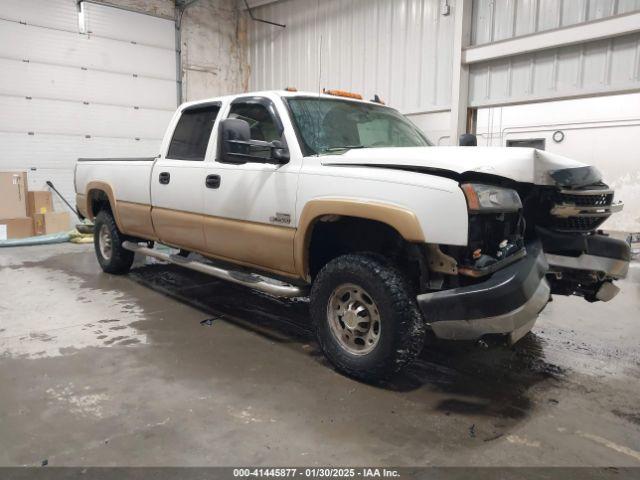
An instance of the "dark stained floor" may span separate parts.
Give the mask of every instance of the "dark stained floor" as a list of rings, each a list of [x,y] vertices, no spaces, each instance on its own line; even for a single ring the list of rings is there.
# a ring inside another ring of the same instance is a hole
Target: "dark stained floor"
[[[640,267],[635,263],[619,297],[609,304],[589,304],[577,298],[558,298],[544,311],[533,331],[513,348],[488,348],[430,341],[417,363],[387,385],[365,385],[335,373],[317,350],[309,329],[306,301],[283,301],[166,265],[140,263],[129,276],[117,277],[101,274],[90,245],[66,245],[0,249],[0,465],[40,465],[45,458],[50,465],[407,465],[595,465],[640,466]]]

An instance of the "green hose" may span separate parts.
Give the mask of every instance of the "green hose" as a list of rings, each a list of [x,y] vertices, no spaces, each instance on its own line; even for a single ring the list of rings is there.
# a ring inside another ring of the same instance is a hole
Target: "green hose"
[[[62,232],[53,234],[30,237],[26,238],[16,239],[0,240],[0,247],[13,247],[24,246],[45,245],[61,243],[64,243],[69,241],[71,237],[69,232]]]

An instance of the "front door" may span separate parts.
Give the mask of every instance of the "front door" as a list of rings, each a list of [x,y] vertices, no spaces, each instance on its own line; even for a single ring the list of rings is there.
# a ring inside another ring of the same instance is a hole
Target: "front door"
[[[204,191],[204,211],[208,215],[203,227],[207,249],[214,256],[285,275],[294,273],[293,248],[296,191],[300,166],[299,160],[293,157],[288,164],[279,165],[257,161],[240,164],[223,163],[218,159],[208,162],[207,175],[215,178],[215,183]],[[287,144],[283,125],[273,101],[263,97],[248,97],[234,99],[225,118],[238,118],[250,123],[252,139],[269,142],[277,140]],[[256,156],[270,156],[270,149],[251,151]]]
[[[206,167],[204,161],[208,144],[216,118],[220,109],[220,103],[200,105],[183,110],[174,130],[173,136],[166,154],[155,162],[151,178],[152,218],[156,234],[161,242],[178,247],[196,251],[204,251],[206,247],[202,218],[204,211],[204,193],[206,186]]]

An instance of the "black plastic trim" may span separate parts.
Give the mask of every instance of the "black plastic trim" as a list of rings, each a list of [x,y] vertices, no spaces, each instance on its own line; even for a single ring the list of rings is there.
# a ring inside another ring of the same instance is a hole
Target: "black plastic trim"
[[[422,166],[382,165],[384,164],[362,163],[334,163],[329,160],[321,162],[323,166],[346,167],[376,168],[427,174],[450,179],[460,182],[471,181],[489,183],[487,184],[509,188],[516,188],[517,185],[525,184],[527,182],[517,182],[508,178],[481,172],[469,171],[460,173],[450,170],[432,167]]]
[[[288,145],[286,139],[283,123],[276,106],[274,102],[269,98],[261,96],[245,96],[234,99],[230,104],[230,106],[243,103],[262,105],[267,109],[275,124],[279,134],[282,147],[288,150]],[[222,157],[222,139],[219,134],[217,141],[215,163],[229,164],[264,163],[268,163],[280,165],[289,162],[274,162],[267,159],[262,160],[258,157],[239,157],[239,162],[232,162],[224,161]],[[229,111],[226,117],[220,121],[229,120]]]
[[[204,102],[186,106],[180,110],[181,114],[185,112],[190,112],[207,109],[213,107],[222,108],[222,101],[210,101],[208,102]]]
[[[229,104],[232,106],[238,104],[255,104],[260,105],[266,108],[269,112],[278,130],[278,134],[282,137],[284,132],[284,127],[274,102],[270,99],[266,97],[258,96],[246,96],[236,98]]]
[[[541,227],[536,227],[537,234],[541,241],[546,253],[578,257],[584,253],[595,256],[630,261],[631,257],[631,250],[629,244],[623,240],[615,239],[605,235],[599,234],[584,235],[578,234],[570,234],[554,231]]]
[[[496,272],[487,280],[470,286],[419,295],[417,301],[426,321],[430,323],[441,321],[456,320],[474,320],[508,314],[523,306],[532,298],[548,271],[548,266],[540,242],[536,241],[527,244],[527,255],[520,260]]]
[[[594,166],[585,166],[584,167],[580,167],[561,169],[549,172],[549,174],[558,186],[567,187],[581,187],[595,184],[602,181],[602,175]]]

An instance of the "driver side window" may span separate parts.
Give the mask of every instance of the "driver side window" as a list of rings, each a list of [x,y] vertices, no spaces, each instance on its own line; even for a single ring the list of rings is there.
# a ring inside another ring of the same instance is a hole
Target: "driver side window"
[[[229,113],[228,118],[244,120],[249,123],[251,136],[251,140],[257,140],[269,142],[280,140],[280,134],[271,114],[265,106],[253,103],[238,103],[232,105]],[[270,158],[270,148],[251,146],[251,154],[257,156],[265,158]]]

